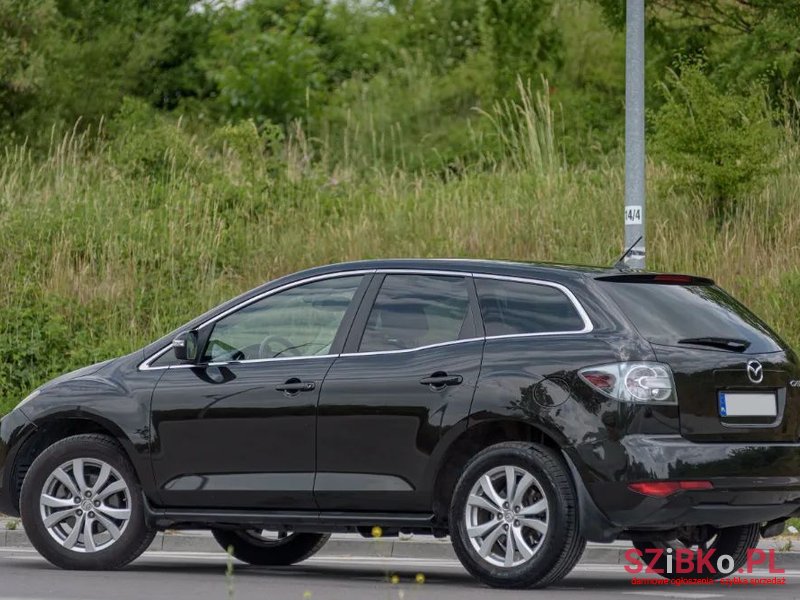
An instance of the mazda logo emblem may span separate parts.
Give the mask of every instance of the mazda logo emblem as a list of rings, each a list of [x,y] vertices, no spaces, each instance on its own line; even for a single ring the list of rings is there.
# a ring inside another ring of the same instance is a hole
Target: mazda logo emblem
[[[759,361],[755,360],[750,360],[752,361],[748,361],[746,368],[748,377],[752,383],[759,384],[763,379],[763,367]]]

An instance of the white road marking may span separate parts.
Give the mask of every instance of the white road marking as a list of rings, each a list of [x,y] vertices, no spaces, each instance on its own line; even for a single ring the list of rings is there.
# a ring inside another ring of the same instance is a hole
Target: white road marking
[[[665,591],[633,591],[631,592],[622,592],[622,595],[636,595],[668,598],[702,600],[703,599],[723,597],[723,594],[697,593]]]

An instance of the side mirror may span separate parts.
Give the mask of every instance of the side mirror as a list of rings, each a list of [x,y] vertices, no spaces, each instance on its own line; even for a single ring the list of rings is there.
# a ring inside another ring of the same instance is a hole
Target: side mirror
[[[175,338],[172,343],[173,352],[176,358],[181,361],[195,363],[198,358],[198,334],[195,330],[182,333]]]

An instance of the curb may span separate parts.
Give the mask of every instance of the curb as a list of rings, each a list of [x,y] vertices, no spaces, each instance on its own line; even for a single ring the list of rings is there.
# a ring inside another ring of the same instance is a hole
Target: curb
[[[385,539],[374,540],[343,536],[330,538],[317,556],[326,557],[391,558],[431,560],[445,560],[458,561],[452,546],[448,541],[428,541]],[[185,533],[167,533],[159,532],[148,550],[164,552],[201,552],[222,553],[220,547],[210,535]],[[629,563],[624,556],[628,546],[620,544],[593,544],[589,543],[581,559],[580,564],[624,565]],[[0,530],[0,548],[32,548],[24,529],[16,530]],[[800,569],[800,552],[789,551],[785,552],[776,551],[775,556],[775,566],[783,569]],[[762,542],[759,547],[766,551],[775,548],[768,542]]]

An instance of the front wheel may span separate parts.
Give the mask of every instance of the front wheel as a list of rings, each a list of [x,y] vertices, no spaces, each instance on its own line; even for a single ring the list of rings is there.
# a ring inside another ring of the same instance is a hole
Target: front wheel
[[[264,530],[235,530],[215,529],[211,531],[216,540],[224,550],[229,551],[236,558],[251,565],[264,566],[287,566],[303,561],[319,551],[329,538],[327,534],[281,532],[271,532]]]
[[[749,550],[756,547],[760,538],[759,524],[746,525],[719,529],[704,541],[700,542],[684,538],[666,541],[633,541],[634,547],[642,553],[642,563],[649,566],[652,561],[652,568],[661,576],[670,580],[684,578],[702,578],[719,579],[736,572],[746,563]],[[684,567],[678,573],[677,552],[682,549],[695,551],[702,550],[704,554],[710,554],[711,569],[696,560],[696,555],[692,555],[692,568],[688,571]],[[717,559],[722,555],[729,555],[732,559],[723,565],[727,572],[719,572]],[[668,555],[672,555],[670,570]]]
[[[26,474],[21,492],[20,507],[23,524],[33,546],[51,563],[65,569],[92,570],[107,570],[120,568],[138,557],[152,542],[156,532],[148,527],[145,520],[143,494],[132,467],[116,442],[105,435],[86,434],[66,438],[50,446],[37,457]]]
[[[576,496],[572,482],[561,457],[551,449],[537,444],[513,442],[494,445],[479,453],[466,467],[455,488],[449,517],[450,533],[456,553],[463,565],[474,576],[492,587],[511,588],[544,587],[556,582],[568,574],[582,555],[586,542],[578,530]]]

